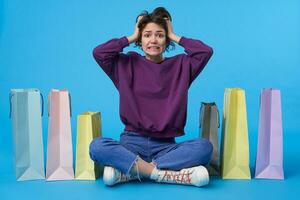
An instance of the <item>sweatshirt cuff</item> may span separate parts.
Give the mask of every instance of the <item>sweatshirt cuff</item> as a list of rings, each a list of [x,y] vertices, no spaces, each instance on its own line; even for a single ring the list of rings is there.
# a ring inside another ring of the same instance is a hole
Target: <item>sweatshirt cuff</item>
[[[120,44],[123,48],[127,46],[129,46],[129,42],[126,36],[124,36],[120,38]]]
[[[187,39],[186,37],[182,36],[181,37],[178,43],[179,45],[183,46]]]

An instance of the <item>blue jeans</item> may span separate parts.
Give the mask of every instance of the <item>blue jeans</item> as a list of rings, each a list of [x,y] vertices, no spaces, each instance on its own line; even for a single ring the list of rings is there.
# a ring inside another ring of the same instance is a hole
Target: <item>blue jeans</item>
[[[196,139],[178,143],[175,142],[175,138],[155,138],[144,136],[134,132],[124,131],[120,137],[120,141],[116,141],[110,138],[100,137],[94,139],[90,145],[90,157],[97,163],[106,166],[111,166],[116,168],[127,175],[128,175],[132,167],[139,157],[147,162],[153,162],[159,170],[160,169],[179,170],[199,165],[204,165],[208,164],[212,156],[213,146],[207,139]]]

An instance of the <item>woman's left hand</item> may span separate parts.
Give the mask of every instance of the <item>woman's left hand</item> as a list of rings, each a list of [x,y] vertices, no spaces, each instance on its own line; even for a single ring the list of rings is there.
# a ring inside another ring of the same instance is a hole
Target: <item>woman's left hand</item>
[[[178,43],[180,39],[180,37],[175,34],[173,29],[172,22],[168,19],[166,18],[167,25],[168,29],[168,36],[170,39],[170,40],[175,42]]]

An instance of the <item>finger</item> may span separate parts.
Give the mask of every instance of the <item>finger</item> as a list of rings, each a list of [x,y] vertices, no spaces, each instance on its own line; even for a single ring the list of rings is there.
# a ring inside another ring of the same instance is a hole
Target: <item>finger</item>
[[[143,15],[139,15],[136,20],[137,24],[144,16]]]

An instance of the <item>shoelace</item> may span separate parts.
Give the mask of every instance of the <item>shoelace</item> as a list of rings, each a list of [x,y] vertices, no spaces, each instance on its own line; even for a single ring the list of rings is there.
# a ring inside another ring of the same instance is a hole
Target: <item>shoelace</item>
[[[124,182],[134,179],[134,177],[128,176],[124,175],[126,174],[121,173],[120,178],[120,182]]]
[[[185,170],[187,171],[179,172],[175,172],[165,171],[162,177],[161,181],[174,182],[179,183],[192,184],[191,182],[192,180],[191,175],[193,172],[193,170]]]
[[[131,175],[127,176],[124,174],[120,172],[121,173],[120,178],[120,182],[128,181],[134,179],[138,179],[141,183],[141,180],[138,167],[137,161],[135,159],[135,164],[137,165],[135,165],[137,169],[137,176],[136,177]]]

